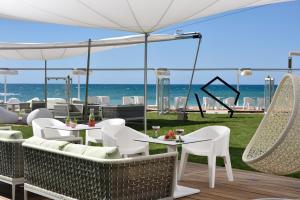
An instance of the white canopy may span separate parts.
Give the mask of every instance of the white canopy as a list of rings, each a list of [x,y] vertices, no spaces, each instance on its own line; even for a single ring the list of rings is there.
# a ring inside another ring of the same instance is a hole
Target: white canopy
[[[213,15],[229,11],[246,8],[288,1],[289,0],[0,0],[0,17],[5,18],[18,19],[45,22],[59,24],[73,25],[87,27],[116,29],[120,30],[143,33],[149,33],[168,26],[190,20]]]
[[[40,60],[62,59],[63,58],[82,55],[88,52],[88,41],[83,42],[69,43],[6,43],[0,43],[0,59]],[[110,38],[106,39],[95,40],[91,42],[91,52],[105,51],[106,50],[137,44],[144,43],[144,35],[135,35],[129,36]],[[149,36],[148,41],[153,42],[165,41],[181,39],[189,38],[193,37],[194,32],[190,34],[180,35],[171,35],[161,34],[153,35]]]

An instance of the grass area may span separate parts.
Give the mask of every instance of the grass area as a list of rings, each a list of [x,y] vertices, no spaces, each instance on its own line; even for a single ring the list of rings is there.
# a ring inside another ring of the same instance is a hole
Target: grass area
[[[159,132],[160,136],[164,134],[169,130],[179,128],[184,128],[186,133],[194,131],[202,127],[213,125],[223,125],[228,127],[231,129],[230,148],[231,159],[233,168],[241,169],[246,170],[253,170],[242,161],[242,155],[245,148],[249,142],[256,130],[263,116],[262,114],[235,114],[233,118],[229,118],[228,115],[221,115],[217,114],[205,115],[205,118],[201,118],[200,114],[196,113],[190,113],[187,121],[183,121],[177,120],[177,114],[158,115],[154,113],[148,113],[148,131],[147,133],[151,136],[155,135],[152,129],[152,125],[159,125],[161,128]],[[23,132],[24,138],[32,137],[32,130],[30,126],[17,125],[12,127],[16,130],[19,130]],[[157,153],[166,152],[166,146],[162,145],[154,144],[150,144],[150,150],[152,154]],[[190,156],[189,161],[200,163],[207,163],[206,158],[195,156]],[[143,131],[143,125],[141,121],[136,123],[130,123],[127,125],[137,130]],[[217,159],[217,165],[223,166],[223,163],[221,159]],[[300,173],[296,173],[289,176],[300,178]],[[84,137],[84,133],[82,131],[81,135]]]

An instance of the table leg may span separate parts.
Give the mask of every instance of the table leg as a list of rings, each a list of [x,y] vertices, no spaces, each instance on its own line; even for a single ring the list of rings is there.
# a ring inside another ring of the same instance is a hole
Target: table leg
[[[79,130],[75,130],[71,132],[73,133],[72,134],[76,137],[80,137],[80,131]]]
[[[176,184],[174,190],[174,199],[179,198],[195,194],[200,193],[200,191],[201,190],[188,187],[178,185],[177,176],[178,173],[176,173],[175,176],[175,180]],[[177,152],[177,145],[168,145],[167,148],[168,152]],[[175,170],[178,172],[178,169]],[[176,162],[176,166],[177,168],[177,164]]]

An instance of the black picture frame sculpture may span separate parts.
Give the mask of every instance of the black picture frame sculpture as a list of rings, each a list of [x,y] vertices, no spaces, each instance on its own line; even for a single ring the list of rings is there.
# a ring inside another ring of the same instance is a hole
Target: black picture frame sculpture
[[[198,106],[200,113],[202,118],[204,118],[204,115],[203,110],[201,106],[201,103],[199,97],[197,93],[194,93]]]
[[[227,109],[230,114],[230,118],[232,118],[235,111],[212,94],[206,90],[206,86],[207,87],[215,81],[218,80],[234,92],[236,93],[236,95],[234,105],[238,105],[237,104],[240,94],[240,92],[225,81],[221,78],[218,76],[217,76],[203,86],[201,88],[202,91],[204,92],[216,101]]]

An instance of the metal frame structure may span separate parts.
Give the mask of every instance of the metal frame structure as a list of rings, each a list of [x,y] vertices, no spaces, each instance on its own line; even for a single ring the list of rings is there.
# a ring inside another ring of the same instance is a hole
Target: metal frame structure
[[[225,81],[221,78],[218,76],[217,76],[203,86],[201,88],[202,91],[204,92],[216,101],[227,109],[228,109],[228,112],[230,112],[230,118],[232,118],[234,113],[234,110],[232,109],[227,105],[220,100],[211,93],[206,90],[205,88],[215,81],[218,80],[221,82],[237,94],[235,98],[234,106],[235,104],[236,106],[240,95],[240,92]]]
[[[289,53],[288,62],[288,67],[289,71],[287,72],[292,73],[292,70],[295,70],[291,68],[293,68],[293,57],[296,56],[300,56],[300,52],[291,52]]]
[[[65,81],[66,86],[65,87],[66,102],[69,104],[70,102],[71,104],[72,92],[71,86],[72,84],[72,78],[69,76],[65,77],[46,77],[45,79],[46,83],[51,80],[61,80]],[[45,92],[46,90],[45,97],[49,96],[48,95],[48,84],[47,84],[45,86]],[[45,99],[45,102],[47,102],[47,99]]]

